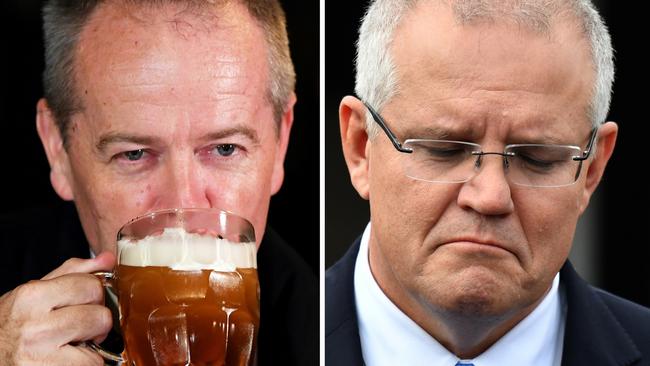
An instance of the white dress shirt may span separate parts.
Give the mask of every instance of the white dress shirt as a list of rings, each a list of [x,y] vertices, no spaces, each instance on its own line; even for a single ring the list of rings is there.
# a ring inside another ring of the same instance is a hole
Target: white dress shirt
[[[482,354],[472,360],[461,360],[445,348],[405,314],[382,292],[371,272],[368,259],[368,246],[371,224],[369,223],[363,234],[354,274],[354,288],[362,353],[366,366],[400,365],[419,366],[454,366],[459,360],[479,366],[502,366],[507,365],[520,366],[559,366],[561,362],[566,314],[566,304],[565,297],[559,286],[559,272],[554,278],[551,289],[535,309],[525,318]]]

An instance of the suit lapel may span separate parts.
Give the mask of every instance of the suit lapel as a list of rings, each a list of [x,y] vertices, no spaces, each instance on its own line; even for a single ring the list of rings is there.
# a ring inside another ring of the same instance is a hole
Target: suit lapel
[[[641,358],[641,354],[630,337],[613,315],[596,291],[577,275],[571,264],[567,261],[560,273],[561,280],[566,290],[568,308],[567,313],[562,363],[563,366],[587,365],[594,366],[604,365],[611,366],[620,366],[631,365]]]
[[[561,281],[566,290],[568,308],[566,322],[562,362],[563,366],[589,365],[594,366],[623,366],[632,365],[641,358],[641,354],[630,337],[613,315],[596,291],[580,278],[568,261],[561,270]],[[354,292],[354,269],[360,243],[359,238],[341,260],[326,272],[326,364],[341,366],[363,365],[357,319]]]
[[[325,297],[326,309],[325,319],[326,325],[325,333],[326,337],[326,364],[340,366],[363,365],[357,319],[354,292],[354,271],[356,260],[360,245],[360,238],[358,238],[342,259],[327,271],[326,278],[326,293]]]

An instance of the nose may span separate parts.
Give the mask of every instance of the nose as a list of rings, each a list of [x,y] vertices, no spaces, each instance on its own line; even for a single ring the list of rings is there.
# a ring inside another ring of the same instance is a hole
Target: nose
[[[161,208],[207,208],[212,207],[209,191],[208,178],[204,173],[202,169],[192,156],[174,158],[164,166],[165,172],[162,177],[163,181],[161,184],[164,187],[160,197],[160,201]]]
[[[496,154],[486,154],[477,158],[477,170],[476,175],[462,185],[458,195],[457,202],[460,207],[473,210],[482,215],[493,216],[510,214],[514,209],[514,205],[509,184],[507,180],[503,156]]]

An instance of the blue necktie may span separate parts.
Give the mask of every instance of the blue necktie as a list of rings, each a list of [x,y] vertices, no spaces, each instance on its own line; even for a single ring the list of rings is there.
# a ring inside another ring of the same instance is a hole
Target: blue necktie
[[[455,366],[475,366],[471,363],[464,363],[459,361]]]

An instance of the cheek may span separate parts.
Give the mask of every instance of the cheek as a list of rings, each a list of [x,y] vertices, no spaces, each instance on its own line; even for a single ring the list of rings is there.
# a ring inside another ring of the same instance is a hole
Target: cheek
[[[570,250],[579,214],[579,208],[575,190],[563,188],[535,194],[528,194],[516,202],[523,202],[517,206],[517,212],[530,248],[532,264],[535,271],[547,271],[551,272],[559,269],[566,259]]]
[[[266,217],[266,214],[270,197],[270,175],[259,171],[245,176],[236,177],[223,184],[216,185],[212,185],[210,190],[212,195],[216,197],[212,201],[223,208],[236,213],[253,222],[258,225],[261,217]],[[256,226],[256,231],[260,229]]]
[[[75,201],[87,236],[94,248],[113,248],[117,230],[131,219],[151,211],[175,207],[179,207],[180,202],[189,202],[192,206],[217,208],[232,212],[247,219],[253,224],[259,240],[264,231],[270,198],[273,154],[266,151],[255,157],[250,167],[243,172],[227,172],[203,163],[199,160],[187,162],[186,166],[191,166],[189,174],[185,175],[182,170],[163,164],[145,174],[127,177],[117,175],[108,168],[92,162],[76,161],[73,166],[75,173]]]
[[[141,207],[145,201],[146,189],[140,192],[137,186],[130,185],[114,184],[104,179],[98,178],[102,176],[95,174],[91,174],[85,177],[76,177],[75,202],[84,231],[93,249],[97,253],[103,250],[114,251],[117,232],[121,226],[133,218],[142,214],[146,211]],[[133,190],[127,187],[134,187]]]
[[[388,159],[384,160],[377,159],[378,163],[370,165],[370,210],[373,230],[383,253],[389,260],[396,272],[417,270],[418,266],[423,265],[430,253],[425,244],[428,237],[445,212],[454,201],[457,195],[457,187],[453,185],[445,185],[433,184],[412,179],[406,176],[401,167],[399,159],[392,160]]]
[[[251,222],[255,228],[256,236],[259,242],[264,231],[271,194],[272,165],[270,160],[259,160],[254,168],[244,174],[225,175],[210,170],[206,172],[207,179],[205,185],[205,190],[212,207],[218,208],[235,213]]]

